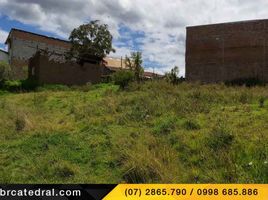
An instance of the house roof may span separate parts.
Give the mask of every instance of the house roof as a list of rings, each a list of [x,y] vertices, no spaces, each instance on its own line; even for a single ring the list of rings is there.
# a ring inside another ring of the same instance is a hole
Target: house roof
[[[2,49],[0,49],[0,53],[1,52],[8,54],[8,52]]]
[[[9,39],[12,32],[20,32],[30,34],[41,37],[48,39],[55,40],[67,43],[71,43],[69,41],[53,37],[43,35],[27,31],[15,28],[12,28],[10,31],[5,43],[6,45],[8,41],[8,39]]]
[[[155,77],[162,77],[164,76],[156,73],[145,71],[143,74],[144,77],[152,78]]]

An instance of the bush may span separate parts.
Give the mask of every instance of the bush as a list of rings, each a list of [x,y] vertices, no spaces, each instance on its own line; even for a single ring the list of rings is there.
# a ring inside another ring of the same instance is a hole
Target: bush
[[[6,80],[9,80],[11,75],[11,70],[9,64],[5,62],[0,62],[0,82],[2,82]]]
[[[24,80],[7,80],[3,82],[2,87],[5,90],[12,92],[27,91],[31,91],[36,89],[38,85],[37,81],[31,79],[28,79]]]
[[[264,107],[264,105],[266,98],[263,96],[262,95],[259,99],[259,107],[262,108]]]
[[[38,82],[34,79],[25,79],[27,80],[22,80],[21,82],[21,86],[22,90],[29,91],[35,90],[38,86]]]
[[[116,85],[119,85],[121,89],[125,89],[129,84],[130,82],[134,80],[134,73],[132,71],[124,70],[120,70],[116,72],[112,75],[112,79]]]
[[[21,90],[22,89],[22,85],[21,81],[13,80],[6,80],[8,81],[4,81],[3,86],[2,85],[3,89],[4,89],[11,92],[16,92]]]
[[[180,79],[178,76],[179,72],[179,68],[176,66],[170,70],[172,71],[167,73],[166,72],[165,77],[166,81],[174,85],[179,83]]]

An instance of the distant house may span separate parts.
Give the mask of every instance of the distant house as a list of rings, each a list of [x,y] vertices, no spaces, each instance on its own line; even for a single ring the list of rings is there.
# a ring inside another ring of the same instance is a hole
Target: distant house
[[[4,51],[5,50],[0,49],[0,62],[5,61],[3,62],[8,62],[8,52]]]
[[[215,24],[197,26],[187,27],[186,52],[186,79],[189,81],[198,81],[208,83],[231,81],[241,79],[255,78],[268,83],[268,20],[253,20],[251,21],[246,21],[229,23]]]
[[[6,45],[8,45],[9,63],[10,63],[14,78],[18,79],[22,79],[27,78],[28,71],[27,67],[29,63],[29,59],[36,53],[38,49],[43,49],[43,50],[47,49],[50,51],[60,54],[62,54],[67,51],[70,47],[70,42],[66,41],[33,33],[22,30],[16,29],[11,29],[11,30],[6,41]]]
[[[150,72],[145,71],[143,75],[144,78],[147,79],[152,79],[156,78],[157,79],[162,78],[165,76],[156,73]]]
[[[52,37],[51,37],[13,28],[10,32],[6,41],[6,45],[8,46],[8,52],[0,52],[0,56],[5,58],[11,66],[14,75],[13,75],[15,79],[22,79],[27,78],[28,72],[29,59],[35,55],[38,50],[46,50],[53,53],[51,59],[57,59],[70,49],[71,43],[68,41]],[[123,59],[107,57],[105,59],[107,67],[118,68],[125,68],[125,63]]]
[[[29,63],[31,58],[39,51],[46,51],[51,53],[50,59],[55,61],[59,61],[64,58],[63,56],[71,47],[71,43],[68,41],[56,38],[30,32],[23,30],[13,28],[10,32],[6,41],[8,52],[0,50],[0,60],[2,59],[9,62],[12,70],[14,79],[24,79],[28,77],[29,72]],[[106,57],[104,59],[105,69],[101,70],[104,76],[106,76],[118,70],[127,69],[124,59],[120,58]],[[146,72],[145,75],[146,76],[156,77],[150,75],[150,72]]]

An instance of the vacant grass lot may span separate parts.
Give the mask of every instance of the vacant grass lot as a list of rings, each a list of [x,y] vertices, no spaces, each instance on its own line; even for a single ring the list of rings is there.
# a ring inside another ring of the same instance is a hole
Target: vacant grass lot
[[[117,86],[104,84],[100,85],[69,89],[63,87],[56,90],[52,88],[41,88],[38,92],[28,93],[12,93],[0,92],[0,183],[120,183],[124,182],[153,183],[268,183],[268,99],[268,87],[257,87],[253,88],[239,87],[227,87],[223,85],[202,85],[185,83],[175,86],[160,81],[147,83],[140,85],[134,84],[126,91],[120,91]]]

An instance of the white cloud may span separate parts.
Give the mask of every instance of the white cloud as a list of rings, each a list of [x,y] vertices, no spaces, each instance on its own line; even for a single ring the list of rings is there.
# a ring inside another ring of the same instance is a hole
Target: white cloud
[[[188,1],[182,0],[145,0],[78,0],[74,1],[68,0],[48,0],[44,1],[28,0],[0,0],[0,13],[4,14],[13,19],[26,23],[38,26],[42,30],[53,32],[63,37],[67,37],[69,32],[75,27],[84,22],[94,19],[99,19],[108,24],[115,39],[122,37],[119,31],[119,25],[123,24],[134,31],[143,31],[145,34],[145,38],[139,38],[144,58],[159,63],[158,71],[168,70],[175,65],[180,66],[181,75],[185,71],[184,67],[185,57],[184,59],[185,45],[185,27],[191,25],[255,19],[268,18],[268,13],[266,9],[268,6],[268,0],[260,0],[256,1],[248,0],[192,0]],[[125,47],[117,48],[116,56],[124,56],[129,53],[130,49]]]

